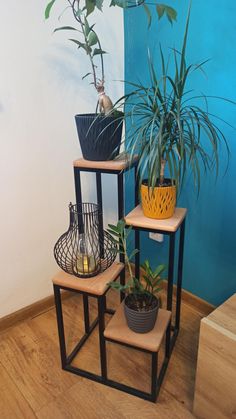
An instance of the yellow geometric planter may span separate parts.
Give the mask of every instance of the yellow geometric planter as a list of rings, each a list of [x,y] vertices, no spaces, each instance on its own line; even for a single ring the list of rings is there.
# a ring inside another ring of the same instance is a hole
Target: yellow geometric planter
[[[150,218],[157,219],[166,219],[172,217],[174,213],[176,204],[176,186],[166,186],[160,187],[150,188],[146,185],[142,184],[141,187],[141,199],[143,211],[145,216]]]

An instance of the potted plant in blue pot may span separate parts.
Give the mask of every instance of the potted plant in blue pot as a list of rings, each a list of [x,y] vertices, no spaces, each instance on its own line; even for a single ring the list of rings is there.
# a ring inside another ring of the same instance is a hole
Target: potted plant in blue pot
[[[90,79],[90,83],[93,85],[98,97],[95,103],[98,103],[93,107],[97,110],[93,113],[79,114],[75,116],[75,120],[83,157],[88,160],[102,161],[114,159],[119,153],[122,135],[122,128],[124,116],[123,112],[117,107],[113,105],[112,101],[105,91],[105,79],[104,56],[106,52],[102,47],[99,37],[95,29],[95,25],[89,22],[90,18],[94,11],[98,10],[102,11],[104,0],[64,0],[67,7],[71,12],[75,23],[74,26],[62,26],[55,29],[54,32],[63,31],[69,31],[71,34],[69,41],[73,43],[79,52],[82,52],[88,60],[88,72],[81,78],[86,79]],[[112,0],[108,6],[116,6],[123,8],[142,6],[147,14],[149,26],[151,22],[151,14],[147,6],[143,0],[136,1]],[[168,6],[156,3],[159,19],[165,14],[171,22],[176,18],[176,14],[175,10]],[[47,5],[45,11],[45,18],[48,19],[52,8],[57,0],[51,0]]]

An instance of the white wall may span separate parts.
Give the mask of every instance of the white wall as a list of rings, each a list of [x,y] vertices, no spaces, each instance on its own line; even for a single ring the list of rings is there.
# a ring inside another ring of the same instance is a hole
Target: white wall
[[[6,2],[1,4],[0,25],[0,135],[1,142],[0,181],[1,204],[0,209],[0,257],[1,263],[0,318],[45,297],[52,294],[51,278],[58,269],[53,257],[53,246],[59,235],[67,229],[68,221],[68,203],[75,200],[74,191],[72,161],[81,155],[73,118],[76,113],[94,111],[95,93],[87,81],[81,81],[86,60],[85,56],[77,52],[75,47],[66,40],[67,32],[51,35],[56,26],[72,24],[67,12],[58,24],[57,17],[66,1],[58,0],[59,8],[55,9],[52,20],[44,22],[44,7],[47,1],[23,1],[13,0],[10,5]],[[122,95],[123,87],[121,83],[112,83],[112,80],[123,79],[123,24],[122,13],[118,8],[105,9],[99,20],[106,18],[106,24],[97,24],[97,31],[101,30],[104,48],[114,54],[106,58],[107,72],[107,91],[114,100]],[[105,176],[105,204],[108,205],[107,219],[115,221],[117,206],[108,199],[109,194],[115,194],[115,180]],[[82,179],[87,199],[94,200],[94,188],[89,188],[90,175]]]

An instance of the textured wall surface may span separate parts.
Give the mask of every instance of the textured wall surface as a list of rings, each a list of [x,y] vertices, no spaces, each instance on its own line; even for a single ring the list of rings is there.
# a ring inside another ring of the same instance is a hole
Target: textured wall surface
[[[235,186],[236,172],[236,132],[230,127],[218,121],[219,126],[224,132],[229,144],[231,152],[230,164],[225,177],[224,172],[226,168],[226,154],[223,149],[219,149],[221,168],[217,183],[212,176],[202,178],[202,187],[198,200],[193,189],[193,183],[189,175],[178,202],[178,206],[188,207],[184,269],[184,288],[206,300],[214,304],[219,304],[236,291],[236,190]],[[236,49],[235,45],[236,33],[235,17],[236,9],[236,4],[234,0],[223,2],[219,0],[193,0],[187,52],[187,61],[192,64],[208,58],[212,59],[205,65],[206,77],[200,73],[193,75],[190,88],[194,88],[197,94],[203,92],[209,95],[223,96],[236,101],[236,79],[235,75],[236,61]],[[180,49],[183,35],[188,6],[188,0],[169,0],[169,4],[176,8],[178,12],[178,21],[172,26],[164,19],[158,24],[154,21],[151,28],[148,32],[146,18],[141,9],[134,9],[125,13],[125,80],[132,81],[140,79],[148,83],[147,52],[147,46],[155,58],[156,65],[159,66],[158,55],[159,42],[162,44],[166,57],[169,53],[169,47]],[[166,259],[167,249],[167,238],[162,245],[151,241],[146,233],[142,235],[142,259],[149,257],[153,265]],[[210,112],[226,120],[236,127],[236,107],[221,101],[210,100]],[[129,198],[132,185],[128,181],[127,208],[131,205]]]

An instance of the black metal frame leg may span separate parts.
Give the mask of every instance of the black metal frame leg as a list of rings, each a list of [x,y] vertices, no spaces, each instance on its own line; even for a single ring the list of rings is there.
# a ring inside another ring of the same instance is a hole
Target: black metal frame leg
[[[89,307],[88,296],[84,294],[83,295],[83,302],[84,318],[84,325],[85,333],[89,333],[90,327],[89,311]]]
[[[124,173],[122,172],[120,172],[117,176],[118,199],[118,220],[120,220],[124,218]],[[120,277],[120,281],[121,285],[125,285],[125,269],[121,272]],[[124,255],[122,254],[121,253],[119,257],[120,261],[120,262],[124,263],[125,261]],[[122,291],[120,294],[120,301],[122,302],[125,297],[125,295]]]
[[[53,286],[54,292],[55,306],[56,310],[57,322],[59,341],[61,360],[62,369],[64,369],[66,365],[67,361],[66,352],[65,338],[64,329],[63,314],[62,309],[61,296],[60,287],[54,284]]]
[[[166,336],[165,351],[165,355],[167,359],[169,359],[171,354],[171,322],[170,322],[167,328],[166,332]]]
[[[138,172],[137,167],[136,165],[134,169],[135,185],[135,208],[139,203],[139,185]]]
[[[179,250],[178,267],[177,287],[176,298],[176,314],[175,325],[175,329],[179,330],[180,324],[180,320],[181,300],[182,285],[183,267],[184,246],[185,230],[185,220],[184,220],[180,228]]]
[[[78,167],[74,167],[74,176],[75,186],[76,202],[77,206],[81,205],[82,203],[82,198],[81,179],[81,171]],[[84,294],[83,295],[83,301],[84,317],[84,321],[85,333],[89,333],[90,326],[89,315],[89,307],[88,296]],[[78,220],[81,231],[83,231],[82,218],[81,216],[81,222],[80,219]]]
[[[155,401],[157,396],[157,381],[158,383],[157,370],[158,358],[158,354],[159,353],[155,352],[153,354],[152,352],[151,370],[152,368],[151,386],[151,393],[152,401]]]
[[[106,351],[106,345],[104,336],[105,322],[104,316],[105,314],[106,298],[103,294],[103,296],[98,297],[98,309],[99,329],[99,337],[100,353],[101,373],[102,378],[106,379],[107,377],[107,372]]]
[[[74,170],[75,191],[76,197],[76,202],[77,206],[81,205],[82,203],[82,198],[81,179],[81,173],[80,169],[75,167]],[[81,233],[83,230],[83,223],[82,216],[80,213],[78,216],[78,222],[80,227]]]
[[[168,277],[167,296],[167,310],[172,311],[173,293],[173,286],[174,270],[174,266],[175,246],[175,234],[171,234],[169,237],[169,253],[168,272]]]
[[[124,216],[124,176],[123,172],[120,172],[118,175],[117,179],[118,195],[118,220],[122,219]]]
[[[138,249],[139,251],[135,256],[135,276],[138,280],[140,277],[140,231],[137,229],[134,230],[135,240],[135,249]]]
[[[100,244],[103,243],[104,239],[103,215],[103,209],[102,190],[102,182],[101,173],[97,172],[96,173],[96,180],[97,198],[97,202],[99,209],[99,232],[100,252],[100,257],[103,258],[104,256],[104,246]]]

